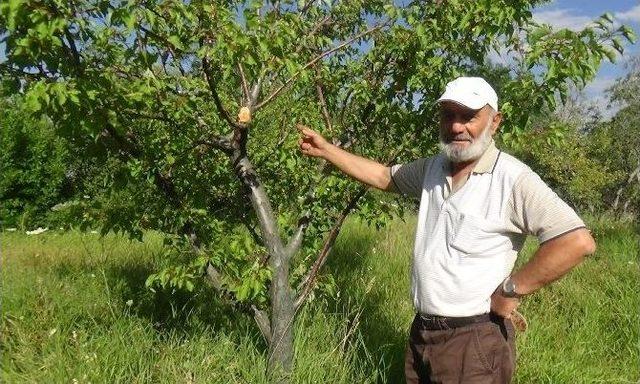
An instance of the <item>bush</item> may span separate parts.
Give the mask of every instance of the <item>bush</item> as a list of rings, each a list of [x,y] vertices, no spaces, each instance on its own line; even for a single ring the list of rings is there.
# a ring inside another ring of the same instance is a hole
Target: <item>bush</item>
[[[69,161],[69,154],[63,140],[56,136],[53,126],[48,120],[31,118],[23,109],[18,99],[12,98],[0,100],[0,129],[3,133],[0,139],[0,162],[2,176],[0,180],[0,226],[18,226],[22,228],[28,228],[47,224],[47,215],[51,207],[70,196],[72,192],[67,172],[67,165]]]

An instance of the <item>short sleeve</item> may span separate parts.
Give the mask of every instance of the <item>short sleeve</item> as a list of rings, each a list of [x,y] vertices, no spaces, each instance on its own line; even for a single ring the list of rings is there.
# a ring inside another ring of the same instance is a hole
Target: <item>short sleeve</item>
[[[421,198],[422,186],[426,168],[427,160],[426,158],[421,158],[409,163],[393,165],[391,168],[391,178],[395,188],[399,192],[403,194],[417,198]]]
[[[510,210],[509,221],[524,233],[536,236],[541,243],[578,228],[585,227],[584,223],[572,208],[565,202],[535,173],[531,171],[526,171],[516,180],[508,206]]]

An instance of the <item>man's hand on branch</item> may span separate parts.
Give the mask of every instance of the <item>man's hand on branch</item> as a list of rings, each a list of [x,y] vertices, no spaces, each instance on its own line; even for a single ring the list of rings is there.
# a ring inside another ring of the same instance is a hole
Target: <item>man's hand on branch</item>
[[[381,190],[392,191],[391,173],[390,168],[375,161],[364,158],[348,152],[329,142],[318,133],[311,129],[301,124],[297,124],[297,128],[302,135],[298,143],[302,153],[309,156],[319,157],[324,159],[349,176],[363,183]]]
[[[297,124],[297,130],[301,133],[302,137],[299,139],[298,143],[303,154],[315,157],[325,157],[327,149],[332,145],[323,137],[318,133],[310,128],[301,124]]]

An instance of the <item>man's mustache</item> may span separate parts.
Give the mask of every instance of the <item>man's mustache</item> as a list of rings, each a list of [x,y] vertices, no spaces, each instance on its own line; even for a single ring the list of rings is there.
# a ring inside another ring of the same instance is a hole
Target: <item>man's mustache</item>
[[[470,135],[466,134],[460,134],[456,135],[447,135],[443,138],[446,143],[450,143],[453,141],[461,141],[465,140],[468,141],[473,142],[473,138]]]

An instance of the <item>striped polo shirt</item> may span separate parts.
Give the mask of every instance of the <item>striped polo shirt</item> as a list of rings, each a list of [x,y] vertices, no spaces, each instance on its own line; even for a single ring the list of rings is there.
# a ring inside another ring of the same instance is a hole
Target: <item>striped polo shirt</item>
[[[411,293],[415,308],[419,313],[444,316],[470,316],[489,312],[491,294],[511,272],[527,235],[535,235],[541,243],[585,225],[571,207],[563,201],[527,166],[512,156],[498,150],[493,141],[481,157],[465,182],[454,189],[451,176],[450,161],[442,154],[390,167],[395,191],[421,199],[420,203],[412,264]]]

